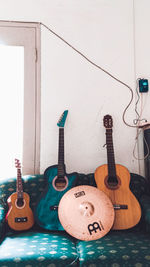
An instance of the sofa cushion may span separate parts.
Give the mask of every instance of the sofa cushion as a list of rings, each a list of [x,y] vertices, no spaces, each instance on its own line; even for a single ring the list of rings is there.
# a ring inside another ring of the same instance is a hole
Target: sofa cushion
[[[145,229],[149,234],[150,232],[150,195],[143,195],[140,201],[140,202],[142,209],[143,222],[144,222]]]
[[[45,232],[47,231],[36,232],[30,231],[32,232],[16,233],[9,233],[4,240],[1,245],[0,250],[0,266],[10,267],[17,266],[21,267],[22,266],[30,267],[34,266],[35,267],[40,266],[55,267],[55,266],[59,267],[71,265],[72,266],[78,266],[78,258],[75,243],[73,238],[63,232],[55,233],[57,232]]]
[[[134,194],[139,201],[140,199],[143,195],[148,194],[149,196],[150,192],[149,188],[149,184],[147,180],[147,179],[140,175],[133,173],[129,174],[131,175],[130,185],[130,189]]]
[[[79,255],[80,266],[85,267],[98,267],[102,266],[113,267],[143,267],[150,266],[150,236],[148,236],[144,233],[138,233],[134,232],[127,231],[112,231],[108,234],[99,240],[86,242],[84,241],[78,241],[77,248]]]
[[[5,231],[5,211],[3,205],[0,204],[0,243],[3,239],[3,238]]]

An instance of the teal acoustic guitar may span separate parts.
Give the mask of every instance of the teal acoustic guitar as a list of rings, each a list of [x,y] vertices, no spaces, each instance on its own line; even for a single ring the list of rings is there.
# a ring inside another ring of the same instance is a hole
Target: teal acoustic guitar
[[[64,161],[64,127],[68,112],[68,110],[65,110],[59,120],[57,124],[59,128],[59,136],[58,159],[58,165],[54,165],[50,167],[47,168],[44,173],[44,177],[46,180],[46,187],[39,200],[36,207],[35,208],[34,216],[36,221],[42,228],[50,230],[64,230],[64,229],[61,224],[58,217],[58,206],[61,199],[64,194],[70,189],[75,186],[77,175],[77,173],[75,173],[67,174],[66,171]]]

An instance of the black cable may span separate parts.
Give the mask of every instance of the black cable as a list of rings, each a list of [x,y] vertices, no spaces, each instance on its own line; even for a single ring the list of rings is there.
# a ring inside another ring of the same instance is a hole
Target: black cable
[[[0,21],[5,22],[25,23],[36,23],[43,26],[44,27],[54,35],[62,41],[76,52],[91,64],[105,73],[113,79],[120,83],[129,89],[131,93],[131,98],[128,104],[124,110],[123,113],[122,117],[123,121],[128,127],[136,128],[139,126],[134,125],[130,125],[130,124],[126,122],[125,117],[126,112],[129,107],[131,104],[133,100],[133,91],[131,87],[127,84],[116,77],[106,70],[102,68],[102,67],[95,63],[86,56],[81,52],[73,46],[62,37],[49,27],[45,24],[42,22],[34,22],[18,21],[12,20],[8,21],[0,20]]]
[[[127,84],[116,77],[106,70],[104,69],[103,68],[92,61],[86,56],[81,52],[73,46],[62,37],[59,35],[54,31],[46,25],[44,23],[40,22],[39,24],[46,28],[49,31],[58,38],[71,48],[86,60],[91,64],[105,73],[112,78],[126,87],[130,90],[131,94],[131,99],[125,109],[122,116],[123,122],[128,126],[133,128],[137,128],[137,126],[128,124],[125,119],[125,114],[127,110],[131,104],[133,100],[133,91],[131,87]]]

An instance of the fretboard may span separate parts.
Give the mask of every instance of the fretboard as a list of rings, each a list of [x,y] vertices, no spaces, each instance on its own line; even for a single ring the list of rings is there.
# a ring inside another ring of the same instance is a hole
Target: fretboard
[[[23,188],[22,183],[21,170],[19,169],[17,169],[17,198],[20,199],[18,198],[23,198]]]
[[[108,175],[111,177],[116,177],[116,171],[115,160],[114,153],[113,142],[112,133],[112,129],[106,129],[106,137],[107,153],[108,169]]]
[[[58,155],[58,178],[61,177],[63,177],[65,175],[64,164],[64,128],[59,128],[59,140]]]

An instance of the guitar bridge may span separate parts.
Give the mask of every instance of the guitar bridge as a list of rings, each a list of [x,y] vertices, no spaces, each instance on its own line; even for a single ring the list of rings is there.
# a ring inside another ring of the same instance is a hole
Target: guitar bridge
[[[128,205],[114,204],[113,206],[115,210],[126,209],[128,209]]]
[[[28,220],[28,218],[26,217],[16,217],[15,220],[16,224],[17,223],[27,222]]]
[[[58,206],[54,205],[55,206],[50,206],[50,210],[55,211],[59,210],[58,209]]]

